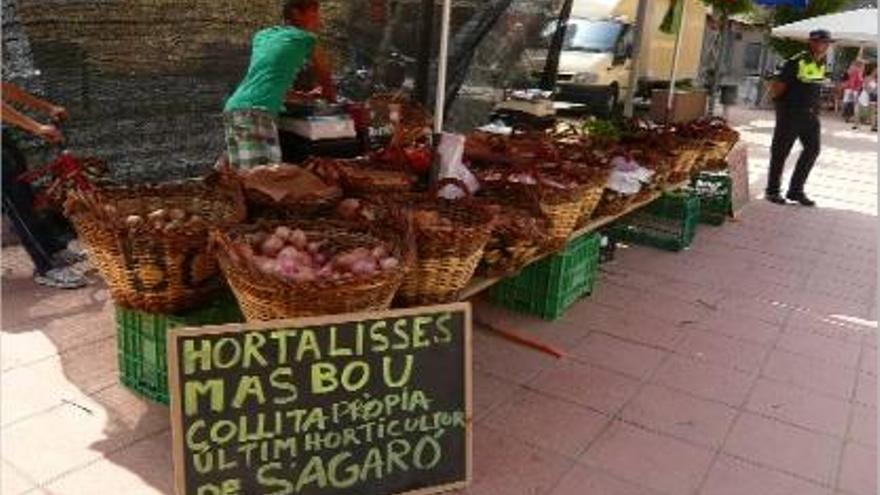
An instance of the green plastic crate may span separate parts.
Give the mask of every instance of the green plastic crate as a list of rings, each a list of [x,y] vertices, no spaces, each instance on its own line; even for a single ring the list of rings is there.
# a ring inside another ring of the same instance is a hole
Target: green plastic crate
[[[489,292],[490,300],[499,305],[515,310],[532,314],[547,320],[559,319],[571,305],[580,298],[592,293],[597,278],[601,237],[596,233],[590,233],[570,242],[562,252],[528,266],[518,275],[501,281],[492,287]]]
[[[732,180],[727,172],[702,172],[693,178],[691,186],[700,198],[700,219],[701,223],[719,226],[725,223],[732,210],[731,194],[732,190]]]
[[[208,306],[178,314],[167,314],[149,313],[116,306],[115,313],[117,332],[118,363],[121,383],[132,391],[157,403],[169,404],[166,333],[176,327],[215,325],[240,322],[244,319],[235,299],[231,296],[220,298]]]
[[[695,235],[700,216],[700,200],[695,192],[686,189],[681,191],[667,192],[660,198],[641,209],[625,217],[616,223],[612,230],[616,239],[625,242],[642,245],[646,245],[670,251],[678,251],[688,248],[691,244]]]

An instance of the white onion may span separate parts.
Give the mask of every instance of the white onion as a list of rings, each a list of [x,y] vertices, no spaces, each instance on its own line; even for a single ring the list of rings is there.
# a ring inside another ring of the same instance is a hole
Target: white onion
[[[302,250],[307,248],[308,244],[308,240],[306,234],[301,229],[296,229],[291,232],[288,238],[289,242],[297,248]]]
[[[387,271],[394,270],[400,266],[399,260],[393,257],[389,257],[381,260],[380,263],[382,270]]]
[[[261,250],[263,254],[271,257],[275,257],[284,246],[284,241],[276,236],[270,236],[262,243]]]

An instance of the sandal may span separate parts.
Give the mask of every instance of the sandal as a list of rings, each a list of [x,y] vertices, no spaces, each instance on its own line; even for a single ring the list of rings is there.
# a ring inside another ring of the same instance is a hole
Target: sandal
[[[38,273],[34,275],[34,280],[37,284],[49,287],[61,289],[76,289],[84,287],[88,284],[88,280],[80,273],[68,267],[50,269],[43,274]]]

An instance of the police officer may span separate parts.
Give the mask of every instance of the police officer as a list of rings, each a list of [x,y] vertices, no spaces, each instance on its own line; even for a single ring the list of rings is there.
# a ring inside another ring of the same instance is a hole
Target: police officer
[[[802,52],[787,60],[782,66],[770,90],[776,106],[776,122],[771,149],[771,156],[766,194],[766,199],[777,204],[786,204],[786,199],[796,202],[804,206],[815,206],[815,202],[809,199],[804,192],[804,186],[820,151],[820,129],[819,110],[822,85],[826,77],[825,57],[832,40],[828,30],[814,30],[809,35],[809,50]],[[799,139],[804,148],[798,160],[785,196],[781,196],[780,185],[784,167],[794,142]]]

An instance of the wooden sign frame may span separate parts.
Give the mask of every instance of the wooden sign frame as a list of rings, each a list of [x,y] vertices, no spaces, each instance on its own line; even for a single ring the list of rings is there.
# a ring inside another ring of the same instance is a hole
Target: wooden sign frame
[[[170,331],[167,339],[168,351],[168,368],[174,475],[174,484],[177,495],[195,495],[186,493],[185,464],[185,443],[182,418],[183,408],[180,392],[181,382],[180,375],[178,338],[185,337],[219,335],[232,332],[257,331],[278,328],[297,328],[399,317],[408,317],[441,312],[464,312],[464,319],[462,343],[463,359],[465,431],[465,478],[459,481],[386,495],[427,495],[466,488],[471,483],[473,475],[473,402],[472,391],[473,387],[472,366],[472,310],[470,302],[457,303],[377,312],[365,312],[318,317],[298,318],[265,322],[242,323],[217,326],[191,327],[176,328]]]

